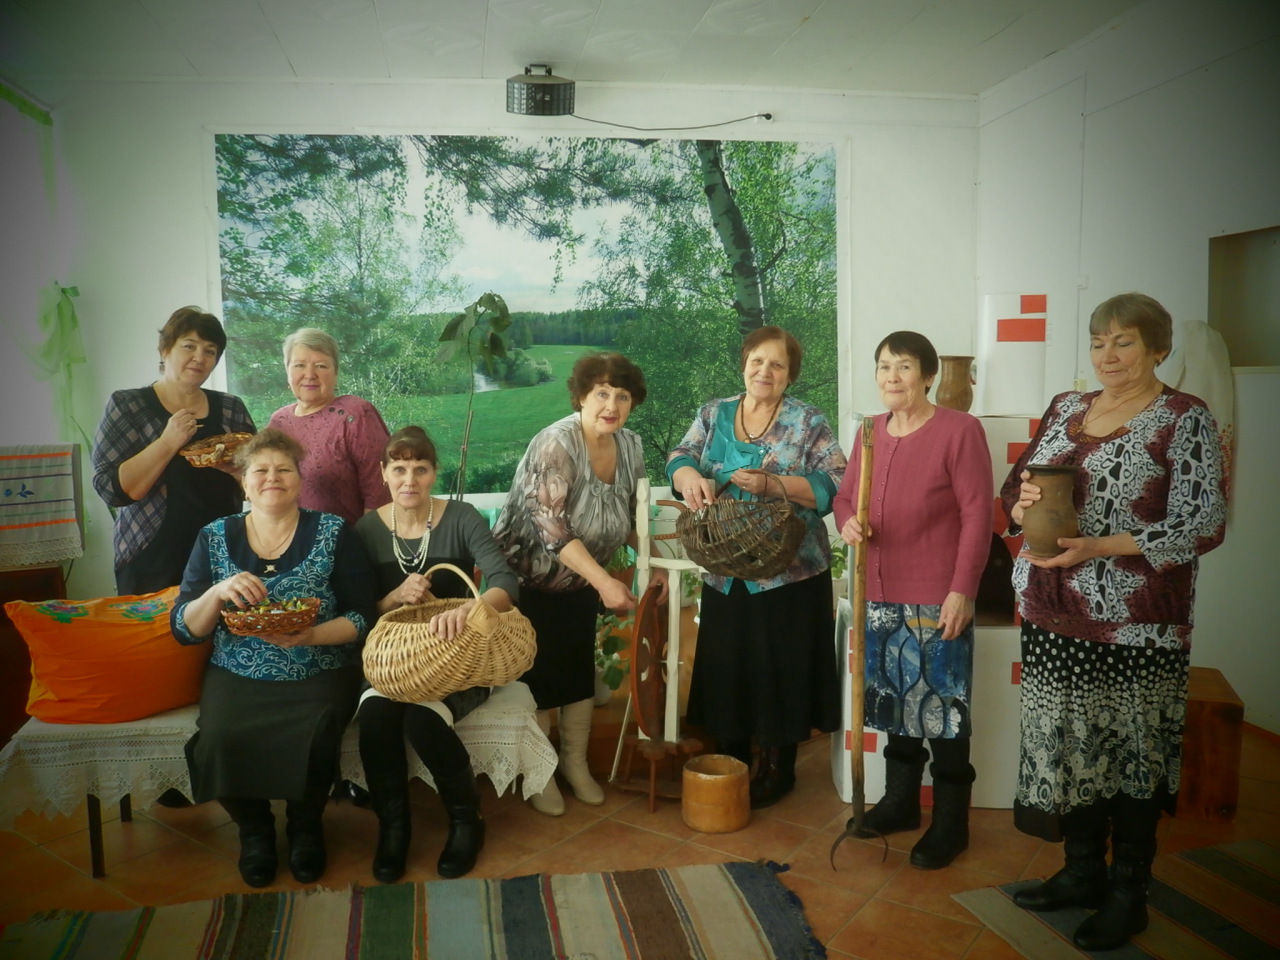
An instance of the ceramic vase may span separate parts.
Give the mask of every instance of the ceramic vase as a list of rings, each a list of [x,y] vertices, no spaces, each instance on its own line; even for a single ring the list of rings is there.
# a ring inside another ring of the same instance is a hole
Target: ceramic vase
[[[935,400],[938,405],[965,412],[969,410],[973,399],[972,382],[973,356],[941,356],[939,382]]]
[[[1041,488],[1041,498],[1025,509],[1022,522],[1024,542],[1031,556],[1039,558],[1052,558],[1065,551],[1056,543],[1060,537],[1075,537],[1079,535],[1078,516],[1072,499],[1075,479],[1080,467],[1071,465],[1058,465],[1030,464],[1027,468],[1030,474],[1029,482]]]

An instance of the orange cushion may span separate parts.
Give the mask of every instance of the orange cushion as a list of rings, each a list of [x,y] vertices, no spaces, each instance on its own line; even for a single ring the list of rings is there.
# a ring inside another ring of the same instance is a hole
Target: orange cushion
[[[169,614],[178,592],[177,586],[155,593],[80,601],[8,602],[3,607],[29,648],[32,664],[32,682],[26,712],[42,721],[62,723],[110,723],[130,721],[196,702],[211,644],[181,646],[171,634]]]

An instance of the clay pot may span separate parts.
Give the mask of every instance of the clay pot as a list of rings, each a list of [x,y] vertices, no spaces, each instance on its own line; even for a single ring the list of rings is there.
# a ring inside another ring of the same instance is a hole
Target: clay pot
[[[939,382],[935,402],[941,406],[965,412],[969,410],[973,400],[972,381],[973,356],[941,356]]]
[[[1030,464],[1027,468],[1030,474],[1029,482],[1041,488],[1041,499],[1025,509],[1022,522],[1024,542],[1031,556],[1039,558],[1051,558],[1065,552],[1056,542],[1060,537],[1075,537],[1079,535],[1078,517],[1073,500],[1073,492],[1076,475],[1080,468],[1073,465]]]

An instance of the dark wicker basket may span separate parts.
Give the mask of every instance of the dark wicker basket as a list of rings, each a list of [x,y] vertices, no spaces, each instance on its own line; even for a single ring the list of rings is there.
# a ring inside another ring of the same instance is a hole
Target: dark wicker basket
[[[266,611],[227,609],[222,614],[224,624],[230,633],[240,636],[263,636],[296,632],[311,626],[317,617],[320,604],[318,597],[301,598],[303,609],[291,610],[272,610]]]
[[[434,635],[429,628],[431,618],[465,603],[466,599],[433,599],[421,604],[401,607],[383,615],[367,636],[363,651],[364,673],[375,690],[391,699],[404,702],[436,701],[453,692],[479,686],[499,686],[517,679],[532,666],[536,649],[536,635],[530,621],[516,609],[500,613],[482,599],[467,573],[450,564],[440,563],[426,571],[427,576],[437,569],[447,569],[458,575],[471,590],[476,603],[469,613],[461,636],[449,641]]]
[[[193,467],[206,467],[231,461],[236,449],[248,440],[252,438],[253,434],[240,432],[222,434],[207,438],[182,448],[180,453]]]
[[[676,532],[688,557],[712,574],[748,580],[764,580],[778,575],[788,567],[806,533],[806,525],[786,496],[784,485],[782,500],[739,500],[728,498],[718,499],[695,511],[675,501],[659,501],[664,504],[680,507],[681,512],[676,520]]]

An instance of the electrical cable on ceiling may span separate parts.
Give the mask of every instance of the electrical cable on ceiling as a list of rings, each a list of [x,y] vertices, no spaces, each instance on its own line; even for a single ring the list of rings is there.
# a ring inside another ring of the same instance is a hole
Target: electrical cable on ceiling
[[[666,127],[641,127],[586,117],[577,113],[570,113],[571,116],[584,121],[644,132],[679,131],[697,130],[727,125],[755,119],[773,120],[773,114],[765,112],[721,122],[688,126]]]

